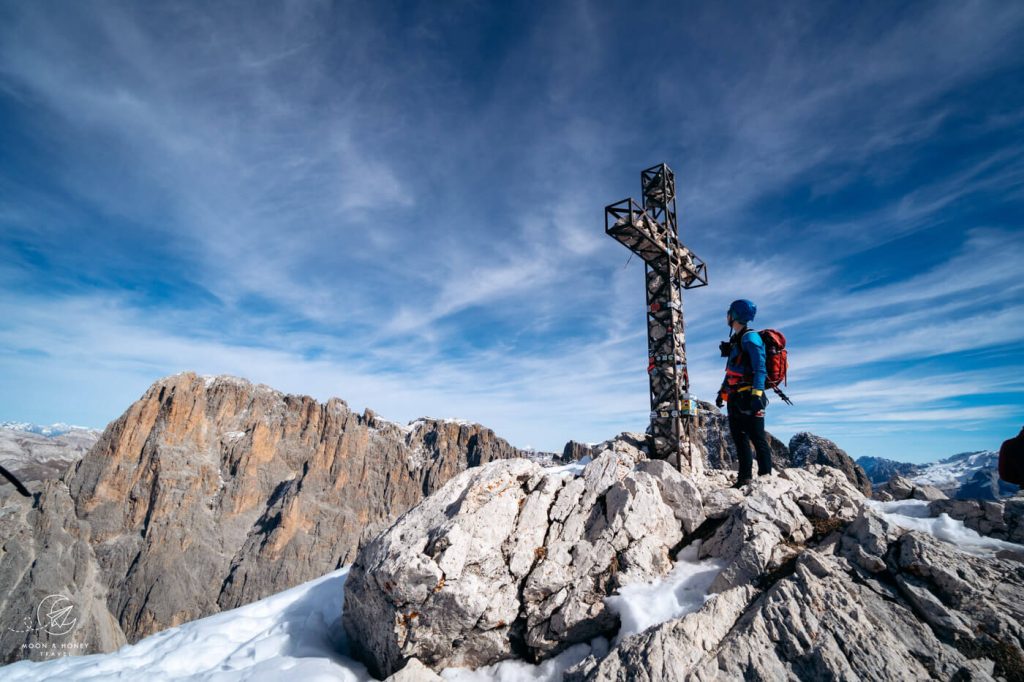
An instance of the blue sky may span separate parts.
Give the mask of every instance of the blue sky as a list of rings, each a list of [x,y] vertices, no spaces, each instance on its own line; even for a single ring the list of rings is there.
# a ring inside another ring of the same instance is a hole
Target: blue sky
[[[708,263],[710,286],[684,295],[690,372],[695,394],[711,399],[721,379],[725,308],[734,297],[758,303],[757,325],[779,328],[790,338],[792,407],[772,403],[767,428],[783,438],[805,429],[833,439],[853,454],[923,461],[970,449],[995,448],[1024,424],[1024,6],[1019,3],[481,3],[72,3],[1,1],[0,11],[0,419],[107,425],[158,378],[184,370],[239,375],[289,392],[344,399],[401,423],[424,415],[479,420],[518,445],[557,450],[570,438],[592,442],[646,426],[648,408],[642,264],[603,232],[603,206],[638,191],[640,169],[665,160],[677,173],[682,240]]]

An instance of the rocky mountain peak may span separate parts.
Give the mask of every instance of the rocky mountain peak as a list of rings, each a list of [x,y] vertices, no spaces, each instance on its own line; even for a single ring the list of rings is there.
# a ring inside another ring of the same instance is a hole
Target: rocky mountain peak
[[[0,577],[13,587],[0,612],[11,614],[31,611],[33,597],[48,586],[64,587],[71,574],[82,574],[86,567],[97,577],[94,587],[84,586],[82,599],[103,601],[128,642],[159,630],[259,599],[352,562],[358,547],[461,470],[495,460],[523,455],[484,426],[440,420],[423,420],[410,429],[382,419],[369,410],[357,415],[339,398],[320,403],[308,396],[288,394],[232,376],[202,376],[187,372],[157,380],[121,417],[111,423],[91,449],[57,481],[48,482],[48,495],[64,501],[0,518],[3,533],[25,539],[25,553],[0,565]],[[77,565],[64,563],[49,576],[35,576],[26,570],[47,548],[32,529],[40,524],[75,528],[81,542]],[[0,634],[5,656],[22,643],[17,633]]]

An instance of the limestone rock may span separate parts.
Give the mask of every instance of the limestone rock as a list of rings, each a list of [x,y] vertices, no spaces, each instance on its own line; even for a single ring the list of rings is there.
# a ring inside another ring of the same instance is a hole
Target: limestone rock
[[[894,476],[890,481],[875,491],[875,498],[882,500],[889,499],[896,500],[915,499],[929,501],[947,499],[946,494],[934,486],[916,483],[901,476]]]
[[[897,475],[884,484],[876,491],[876,495],[887,494],[893,500],[903,500],[913,498],[914,483],[902,476]]]
[[[843,472],[853,485],[865,495],[870,496],[872,492],[872,484],[866,472],[843,450],[830,440],[804,432],[794,435],[789,444],[789,449],[792,466],[800,467],[815,464],[822,464],[831,466]]]
[[[945,499],[947,498],[946,494],[939,489],[937,487],[925,484],[916,484],[912,493],[912,497],[919,500],[930,501]]]
[[[844,478],[841,485],[810,479],[805,471],[790,469],[782,481],[755,482],[756,492],[736,509],[705,549],[716,556],[733,557],[732,567],[763,565],[760,573],[732,570],[700,610],[625,639],[600,660],[592,656],[566,673],[565,681],[641,680],[854,679],[865,680],[948,679],[1020,679],[1024,672],[1024,600],[1024,564],[995,555],[977,556],[927,534],[902,530],[858,503],[859,495]],[[829,499],[844,520],[849,516],[845,495],[856,509],[854,521],[818,529],[808,537],[789,501],[797,501],[809,522],[821,515],[814,507],[816,499]],[[772,563],[786,545],[791,555],[777,566]]]
[[[681,542],[684,527],[696,528],[703,520],[700,490],[665,462],[639,459],[632,445],[608,449],[587,465],[580,476],[548,472],[528,461],[497,462],[463,473],[402,518],[360,552],[346,582],[344,627],[369,669],[381,676],[394,672],[412,656],[436,670],[448,666],[479,668],[522,651],[534,659],[549,656],[575,643],[616,631],[618,618],[606,609],[602,600],[620,586],[663,576],[672,567],[668,551]]]
[[[725,559],[729,562],[712,583],[710,592],[721,592],[731,588],[755,583],[765,575],[780,569],[797,554],[798,547],[809,541],[816,533],[815,519],[823,529],[831,522],[852,522],[860,510],[857,501],[863,497],[838,470],[826,466],[815,466],[807,470],[793,468],[782,470],[778,476],[755,478],[750,493],[732,509],[726,520],[700,548],[700,556]]]
[[[662,460],[640,461],[636,468],[652,475],[656,480],[660,490],[662,499],[671,507],[676,518],[680,523],[685,534],[693,533],[706,519],[703,507],[701,491],[693,481],[681,473],[668,462]]]
[[[578,461],[586,457],[591,457],[595,454],[593,448],[588,444],[582,443],[571,440],[564,446],[561,458],[562,462],[571,462]]]
[[[705,495],[704,500],[704,512],[707,518],[712,519],[722,519],[729,515],[732,511],[745,497],[745,493],[738,489],[731,488],[729,482],[725,482],[721,486]]]

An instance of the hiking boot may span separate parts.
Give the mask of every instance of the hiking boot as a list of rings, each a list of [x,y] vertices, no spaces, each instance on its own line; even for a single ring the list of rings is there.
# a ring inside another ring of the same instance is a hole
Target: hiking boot
[[[751,479],[744,479],[742,480],[738,480],[730,487],[734,489],[739,489],[751,483]]]

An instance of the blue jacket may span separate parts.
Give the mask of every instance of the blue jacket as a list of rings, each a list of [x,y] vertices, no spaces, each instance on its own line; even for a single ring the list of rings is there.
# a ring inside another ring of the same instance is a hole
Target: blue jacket
[[[746,328],[740,332],[742,338],[740,343],[733,343],[726,366],[726,376],[722,387],[730,394],[734,393],[739,387],[750,386],[755,389],[764,390],[766,375],[765,349],[760,334]]]

